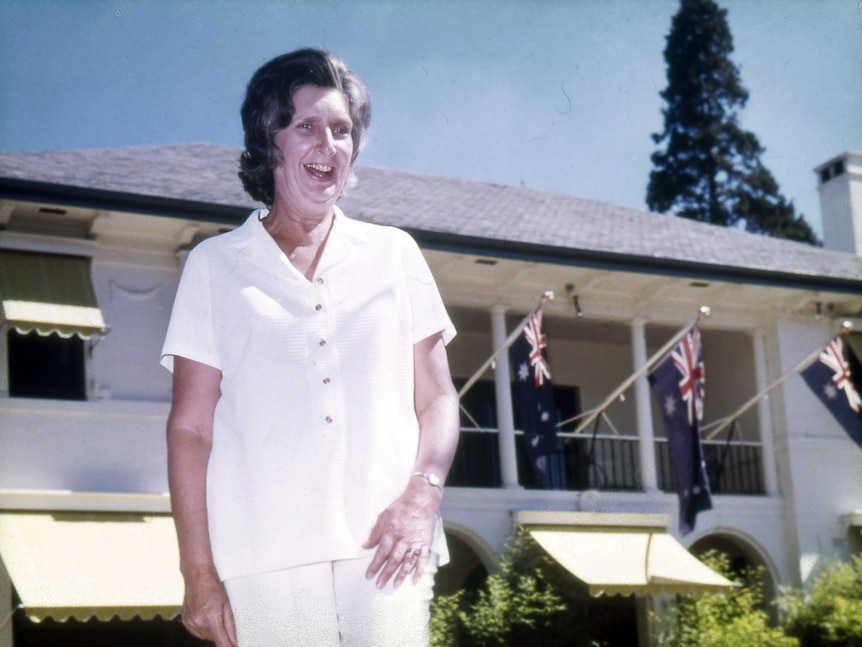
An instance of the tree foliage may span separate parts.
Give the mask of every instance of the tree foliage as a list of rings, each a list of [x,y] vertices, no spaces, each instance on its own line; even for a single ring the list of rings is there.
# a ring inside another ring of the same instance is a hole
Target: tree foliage
[[[768,613],[763,609],[763,569],[747,569],[740,573],[733,573],[728,557],[722,553],[710,551],[701,558],[708,566],[737,584],[736,588],[729,594],[709,594],[696,598],[682,598],[672,611],[665,630],[658,635],[658,644],[662,647],[738,647],[742,645],[756,645],[760,647],[797,647],[799,643],[796,638],[786,636],[780,628],[769,627]]]
[[[799,638],[799,647],[862,647],[862,556],[855,556],[848,562],[837,561],[825,563],[816,574],[809,590],[789,589],[779,599],[779,608],[783,611],[786,634]]]
[[[633,601],[618,598],[614,600],[590,598],[585,587],[552,560],[523,529],[509,543],[498,568],[477,591],[462,590],[451,596],[440,596],[431,603],[431,647],[517,647],[536,644],[545,647],[596,647],[636,644],[636,624]],[[668,613],[652,618],[657,647],[737,647],[751,645],[762,647],[862,647],[862,556],[853,557],[850,562],[824,562],[807,589],[785,588],[777,602],[781,617],[780,627],[771,626],[763,591],[764,567],[733,570],[727,554],[711,550],[699,559],[738,585],[730,594],[709,594],[698,597],[678,597]]]
[[[637,643],[636,611],[633,601],[619,598],[614,600],[590,598],[584,585],[562,569],[522,528],[508,544],[496,572],[489,576],[484,586],[476,591],[463,590],[451,596],[438,597],[432,604],[431,629],[431,647],[516,647],[538,645],[545,647],[604,647],[608,645],[628,645]]]
[[[739,123],[739,112],[748,101],[748,93],[741,83],[739,68],[729,59],[734,47],[725,11],[712,0],[681,0],[681,8],[674,17],[664,53],[668,83],[661,96],[665,103],[663,132],[653,135],[654,143],[666,145],[652,155],[653,167],[647,189],[647,205],[651,210],[724,226],[740,226],[751,232],[817,244],[817,238],[802,216],[796,215],[794,205],[783,197],[776,181],[760,159],[765,150],[754,134],[743,129]]]
[[[459,646],[492,647],[518,644],[521,636],[533,634],[551,626],[553,618],[566,610],[565,604],[546,579],[540,564],[524,568],[525,554],[529,549],[527,535],[521,533],[508,547],[502,558],[497,571],[489,576],[484,587],[476,592],[462,590],[451,596],[440,596],[432,602],[431,635],[431,647],[452,647]]]

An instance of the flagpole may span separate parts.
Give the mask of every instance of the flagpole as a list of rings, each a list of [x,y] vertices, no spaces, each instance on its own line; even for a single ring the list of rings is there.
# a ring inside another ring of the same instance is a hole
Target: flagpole
[[[545,291],[542,296],[539,304],[532,309],[523,319],[502,344],[480,367],[467,381],[461,388],[458,393],[459,398],[462,398],[467,391],[477,382],[489,367],[495,362],[497,358],[511,346],[527,325],[531,316],[546,302],[551,302],[555,299],[553,291]]]
[[[740,416],[753,406],[761,399],[790,378],[801,371],[814,361],[826,347],[831,342],[832,338],[816,350],[802,360],[790,370],[749,400],[733,413],[709,425],[710,427],[716,425],[718,426],[705,437],[706,440],[711,440],[717,436]],[[842,333],[846,333],[852,330],[852,323],[845,320],[842,324]]]
[[[710,316],[710,307],[702,306],[693,322],[685,326],[678,332],[658,351],[648,359],[646,363],[632,374],[580,423],[572,433],[576,436],[587,427],[599,416],[623,393],[638,379],[649,370],[687,334],[690,329],[702,319]],[[576,419],[578,417],[558,423],[558,428]]]

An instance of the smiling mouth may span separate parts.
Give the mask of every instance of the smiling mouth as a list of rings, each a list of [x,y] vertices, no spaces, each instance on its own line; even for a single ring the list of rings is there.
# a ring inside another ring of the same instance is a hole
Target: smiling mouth
[[[308,163],[303,166],[314,176],[321,179],[331,176],[334,169],[330,166],[316,163]]]

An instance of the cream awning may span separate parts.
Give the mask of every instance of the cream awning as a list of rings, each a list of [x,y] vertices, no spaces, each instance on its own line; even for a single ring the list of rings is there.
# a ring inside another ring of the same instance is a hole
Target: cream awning
[[[35,330],[44,335],[56,333],[64,337],[77,335],[85,339],[105,332],[105,323],[97,303],[90,276],[90,258],[7,250],[0,250],[0,296],[2,300],[2,312],[0,316],[9,326],[25,334]]]
[[[47,512],[2,512],[0,516],[0,556],[27,615],[36,622],[50,617],[61,622],[70,618],[85,620],[95,616],[102,620],[162,617],[171,619],[180,613],[183,594],[183,583],[179,570],[179,556],[172,516],[119,513]]]
[[[541,547],[577,578],[587,584],[591,595],[643,595],[660,593],[691,595],[726,592],[733,588],[733,583],[710,569],[691,554],[665,530],[669,517],[665,515],[524,512],[516,514],[516,522],[524,526]]]

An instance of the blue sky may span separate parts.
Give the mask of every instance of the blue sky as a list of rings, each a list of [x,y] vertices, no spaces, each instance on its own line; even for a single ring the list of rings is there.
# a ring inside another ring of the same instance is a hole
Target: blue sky
[[[654,145],[649,135],[662,127],[660,91],[667,85],[662,50],[678,0],[533,0],[317,1],[0,0],[0,150],[68,149],[192,142],[242,145],[238,110],[248,78],[259,65],[277,54],[303,46],[325,47],[346,59],[370,89],[373,107],[371,138],[358,163],[450,177],[532,187],[642,209]],[[862,9],[858,0],[723,0],[736,48],[733,58],[751,95],[741,121],[768,149],[763,159],[787,194],[819,232],[820,213],[813,167],[846,150],[862,150]]]

